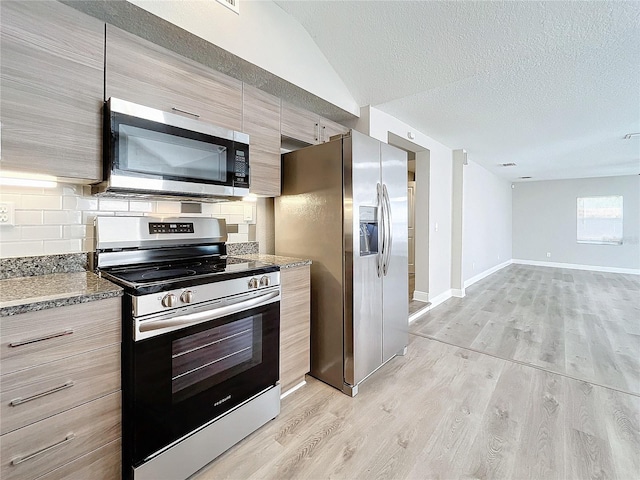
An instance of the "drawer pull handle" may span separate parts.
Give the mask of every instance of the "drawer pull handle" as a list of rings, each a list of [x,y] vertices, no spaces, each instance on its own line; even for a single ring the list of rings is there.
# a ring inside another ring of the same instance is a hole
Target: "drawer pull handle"
[[[73,330],[68,330],[52,334],[41,337],[34,338],[16,342],[9,343],[9,347],[14,348],[25,345],[38,342],[55,338],[69,335],[73,334]]]
[[[75,434],[72,432],[67,435],[65,439],[36,451],[28,455],[23,456],[15,457],[11,460],[11,465],[15,465],[14,466],[34,458],[64,444],[69,442],[75,438]]]
[[[53,388],[24,398],[20,397],[14,399],[10,401],[9,406],[15,406],[37,399],[74,386],[75,382],[70,380],[62,385]]]
[[[184,113],[185,114],[190,115],[196,118],[200,118],[200,115],[187,111],[174,107],[172,107],[172,110],[176,112]]]

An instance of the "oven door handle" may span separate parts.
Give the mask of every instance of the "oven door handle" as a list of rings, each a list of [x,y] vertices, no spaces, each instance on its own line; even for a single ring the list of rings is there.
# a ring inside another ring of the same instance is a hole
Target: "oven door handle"
[[[180,329],[246,310],[250,308],[261,306],[278,301],[280,296],[279,288],[278,290],[246,300],[242,300],[219,307],[200,312],[164,319],[135,321],[135,325],[134,340],[136,341],[166,333],[175,330]]]

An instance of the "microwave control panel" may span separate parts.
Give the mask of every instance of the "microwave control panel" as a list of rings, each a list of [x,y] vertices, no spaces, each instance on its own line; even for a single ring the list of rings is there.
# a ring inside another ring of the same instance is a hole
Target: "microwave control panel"
[[[235,157],[234,176],[233,183],[234,187],[249,188],[249,164],[248,151],[236,149],[235,152]]]

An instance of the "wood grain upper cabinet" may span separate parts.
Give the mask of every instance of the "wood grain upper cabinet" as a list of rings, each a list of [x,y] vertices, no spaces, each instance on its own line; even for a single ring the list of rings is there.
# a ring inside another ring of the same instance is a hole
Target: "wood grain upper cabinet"
[[[283,101],[281,112],[281,135],[287,137],[310,144],[315,144],[320,143],[319,130],[319,116],[316,114]]]
[[[287,103],[283,101],[281,113],[281,135],[296,140],[311,144],[317,144],[329,141],[330,137],[334,135],[348,132],[347,128],[339,124],[307,110]]]
[[[1,55],[0,118],[2,124],[1,169],[40,173],[77,180],[81,183],[91,183],[101,179],[101,143],[104,72],[104,23],[56,1],[25,1],[3,0],[0,4]]]
[[[164,111],[172,112],[238,131],[242,129],[242,82],[210,69],[205,66],[110,25],[106,27],[106,86],[105,99],[112,97],[118,98]]]
[[[250,135],[250,193],[268,196],[279,196],[281,192],[280,186],[281,180],[280,133],[280,99],[251,86],[245,84],[243,94],[243,124],[242,131]]]
[[[297,267],[281,269],[281,322],[280,327],[281,335],[281,354],[280,377],[281,389],[283,393],[304,381],[305,375],[310,369],[310,265]]]
[[[320,137],[322,142],[328,142],[332,136],[347,133],[349,129],[338,123],[324,118],[320,116]]]

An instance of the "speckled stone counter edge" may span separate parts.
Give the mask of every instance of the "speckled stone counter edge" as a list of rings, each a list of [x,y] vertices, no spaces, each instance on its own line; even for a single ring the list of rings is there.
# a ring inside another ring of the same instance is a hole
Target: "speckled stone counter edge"
[[[88,260],[87,253],[76,253],[74,254],[62,254],[26,257],[4,258],[0,258],[0,279],[5,279],[19,277],[23,277],[56,273],[66,273],[81,272],[86,270]]]
[[[312,261],[308,259],[301,259],[290,257],[267,254],[261,254],[257,253],[253,254],[235,255],[241,258],[260,261],[266,263],[277,265],[282,269],[293,268],[301,266],[311,265]]]
[[[95,294],[83,295],[40,302],[29,303],[22,305],[0,308],[0,317],[5,317],[30,312],[44,310],[51,308],[60,307],[96,301],[114,297],[122,296],[123,294],[122,290],[117,291],[96,293]]]

